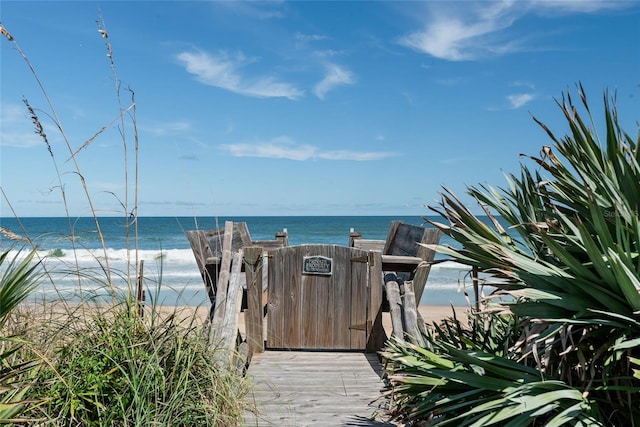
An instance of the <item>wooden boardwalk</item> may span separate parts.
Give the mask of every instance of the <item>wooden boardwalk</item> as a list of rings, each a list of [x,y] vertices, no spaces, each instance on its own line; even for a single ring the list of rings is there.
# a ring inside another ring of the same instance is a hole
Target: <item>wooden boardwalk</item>
[[[378,408],[385,405],[379,399],[383,383],[380,377],[382,368],[376,355],[357,352],[324,352],[268,351],[254,356],[249,369],[249,375],[256,385],[247,398],[255,404],[256,412],[245,414],[245,425],[250,426],[396,426],[384,421],[384,410]]]

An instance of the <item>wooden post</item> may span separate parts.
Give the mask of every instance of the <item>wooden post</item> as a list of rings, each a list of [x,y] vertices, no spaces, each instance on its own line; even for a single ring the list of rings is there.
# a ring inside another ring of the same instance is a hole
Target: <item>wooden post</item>
[[[416,300],[412,281],[405,281],[404,286],[403,305],[404,309],[405,331],[408,340],[418,345],[423,345],[422,338],[418,324],[418,318]]]
[[[287,228],[284,228],[282,232],[276,232],[275,235],[275,240],[281,241],[283,247],[288,246],[288,232]]]
[[[244,249],[244,257],[247,291],[247,302],[248,306],[245,319],[246,325],[246,339],[249,345],[249,355],[264,352],[263,323],[263,306],[262,302],[263,284],[263,276],[262,272],[263,266],[263,248],[252,246]]]
[[[382,323],[383,280],[382,273],[382,261],[381,252],[373,251],[369,253],[369,293],[368,300],[367,323],[370,327],[368,334],[368,340],[366,348],[366,352],[377,352],[382,349],[387,337]]]
[[[360,232],[356,232],[353,227],[350,229],[349,240],[349,247],[354,247],[354,241],[357,239],[361,239],[362,237],[362,233]]]
[[[404,341],[404,332],[402,314],[402,303],[400,295],[399,285],[396,281],[392,280],[386,282],[386,293],[390,308],[390,313],[392,324],[392,334],[398,338]]]

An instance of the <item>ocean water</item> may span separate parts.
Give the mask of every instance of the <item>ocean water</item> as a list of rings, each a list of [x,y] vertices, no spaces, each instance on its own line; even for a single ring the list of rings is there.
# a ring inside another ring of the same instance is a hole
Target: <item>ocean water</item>
[[[144,260],[144,283],[147,299],[163,305],[209,305],[198,267],[184,231],[198,229],[203,230],[223,227],[225,221],[246,222],[253,239],[274,239],[274,233],[287,229],[289,245],[310,244],[333,244],[347,246],[351,229],[362,233],[364,239],[385,239],[391,222],[397,220],[410,224],[428,226],[422,217],[350,216],[295,216],[278,217],[139,217],[136,224],[123,217],[99,217],[100,234],[93,218],[14,218],[0,217],[0,227],[30,239],[43,263],[48,275],[33,297],[45,299],[103,297],[108,293],[105,283],[111,283],[119,294],[135,286],[136,260]],[[435,258],[443,260],[432,268],[421,303],[436,305],[468,305],[464,290],[473,298],[469,269],[438,254]],[[0,234],[0,245],[4,251],[15,243]],[[439,243],[457,245],[444,235]],[[107,281],[107,271],[112,272],[111,279]]]

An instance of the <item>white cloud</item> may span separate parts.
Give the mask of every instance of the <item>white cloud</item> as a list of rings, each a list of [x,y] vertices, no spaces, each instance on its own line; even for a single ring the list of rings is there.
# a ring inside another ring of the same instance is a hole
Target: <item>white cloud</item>
[[[493,55],[501,55],[530,49],[524,43],[524,37],[531,37],[531,34],[523,35],[520,40],[509,31],[518,20],[527,14],[533,14],[555,16],[560,13],[569,14],[594,13],[607,10],[619,10],[630,6],[634,2],[579,0],[566,1],[544,0],[501,0],[503,1],[469,2],[429,2],[430,9],[422,29],[411,33],[398,40],[402,45],[444,60],[457,61],[474,60]]]
[[[345,150],[328,151],[324,151],[312,145],[295,143],[291,138],[285,136],[272,139],[269,141],[250,144],[246,143],[229,144],[221,145],[221,148],[227,151],[236,157],[248,157],[271,158],[286,159],[300,161],[311,160],[315,159],[365,161],[377,160],[394,156],[394,153],[382,152],[361,152]]]
[[[434,10],[434,13],[426,23],[423,30],[414,32],[402,38],[399,43],[438,58],[454,61],[472,60],[489,53],[505,53],[516,49],[517,43],[496,36],[500,31],[510,27],[522,9],[514,6],[513,1],[480,3],[476,5],[465,2],[457,8]]]
[[[366,161],[378,160],[394,156],[392,153],[382,152],[357,152],[345,150],[340,150],[336,151],[327,151],[318,153],[317,157],[321,159],[332,160],[343,160]]]
[[[530,0],[531,6],[539,12],[550,12],[554,14],[561,13],[571,14],[578,13],[593,13],[610,10],[621,10],[630,7],[634,7],[634,1],[622,1],[600,0],[573,0],[569,1],[547,0]]]
[[[315,95],[320,99],[324,99],[327,93],[339,86],[354,84],[355,80],[351,72],[335,64],[329,64],[327,67],[327,72],[324,78],[315,86],[314,91]]]
[[[241,52],[233,56],[225,52],[220,52],[215,56],[202,51],[195,52],[183,52],[177,55],[176,59],[183,65],[187,71],[195,76],[197,80],[204,84],[221,88],[243,95],[248,96],[265,98],[270,97],[282,97],[293,99],[301,97],[304,93],[291,84],[279,81],[271,76],[260,76],[256,78],[247,78],[241,75],[240,69],[254,60],[247,59]]]
[[[536,95],[532,93],[523,93],[519,94],[512,94],[506,97],[513,109],[517,109],[522,107],[536,98]]]

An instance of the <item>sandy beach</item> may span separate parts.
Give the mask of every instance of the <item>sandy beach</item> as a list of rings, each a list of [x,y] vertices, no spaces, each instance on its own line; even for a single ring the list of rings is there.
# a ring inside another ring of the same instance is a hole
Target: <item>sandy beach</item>
[[[467,307],[461,307],[441,306],[431,305],[421,305],[418,309],[426,324],[431,324],[452,316],[454,309],[458,319],[464,320],[466,315]],[[207,319],[209,311],[208,307],[200,306],[196,307],[192,306],[182,306],[178,307],[164,306],[160,308],[161,312],[168,315],[174,313],[186,322],[194,318],[198,324],[204,323]],[[384,327],[389,336],[392,329],[390,315],[384,312],[382,318]],[[239,316],[239,328],[241,333],[245,333],[244,312]]]

